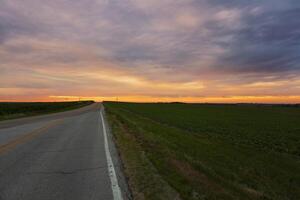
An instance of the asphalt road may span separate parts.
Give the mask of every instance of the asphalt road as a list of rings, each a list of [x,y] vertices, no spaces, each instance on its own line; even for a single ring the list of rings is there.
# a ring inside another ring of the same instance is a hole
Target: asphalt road
[[[112,172],[118,175],[114,176],[117,180],[120,172],[118,169],[111,171],[108,156],[112,156],[112,160],[115,166],[118,166],[116,155],[111,144],[111,138],[107,136],[109,147],[112,152],[106,152],[105,141],[105,135],[102,121],[100,113],[101,104],[97,103],[77,110],[37,117],[6,121],[0,123],[0,200],[82,200],[86,199],[93,200],[107,200],[120,199],[116,193],[118,186],[115,182]]]

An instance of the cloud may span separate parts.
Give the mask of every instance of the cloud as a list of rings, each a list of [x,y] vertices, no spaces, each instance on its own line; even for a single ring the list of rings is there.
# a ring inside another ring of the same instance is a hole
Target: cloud
[[[300,62],[300,46],[299,39],[300,37],[299,20],[297,20],[300,16],[299,8],[292,8],[292,9],[281,11],[275,11],[264,13],[244,19],[246,25],[240,30],[232,34],[234,39],[229,45],[229,51],[218,58],[219,67],[227,69],[231,71],[245,72],[282,73],[290,71],[300,70],[299,64]]]
[[[156,96],[243,95],[260,95],[264,93],[278,96],[278,91],[287,95],[294,95],[300,93],[300,89],[295,84],[300,78],[300,20],[300,3],[296,0],[270,0],[262,1],[230,0],[226,1],[216,0],[159,0],[148,1],[144,0],[55,0],[44,2],[38,0],[16,1],[2,0],[0,10],[0,88],[16,88],[12,91],[29,90],[31,95],[44,95],[48,93],[53,96],[83,95],[87,93],[93,96],[98,95],[150,95]],[[290,88],[288,93],[284,88]]]

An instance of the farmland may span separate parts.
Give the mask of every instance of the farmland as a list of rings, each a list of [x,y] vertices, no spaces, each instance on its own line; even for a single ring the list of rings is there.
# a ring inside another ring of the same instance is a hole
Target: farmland
[[[72,102],[28,102],[30,103],[24,102],[0,102],[0,120],[4,120],[17,118],[31,116],[42,114],[47,114],[56,112],[65,111],[81,107],[93,103],[93,101],[76,101]]]
[[[300,199],[300,107],[296,106],[272,105],[256,105],[244,104],[230,105],[165,103],[153,104],[121,103],[105,102],[105,106],[112,130],[117,143],[133,195],[137,199],[284,199]]]

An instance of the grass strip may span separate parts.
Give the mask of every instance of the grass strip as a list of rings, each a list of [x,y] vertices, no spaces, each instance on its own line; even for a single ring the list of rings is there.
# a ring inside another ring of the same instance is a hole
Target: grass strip
[[[111,125],[112,131],[124,166],[125,174],[134,199],[139,200],[162,200],[171,199],[178,200],[180,199],[178,193],[172,188],[168,184],[159,174],[156,168],[154,167],[141,147],[139,139],[131,132],[131,130],[124,121],[120,120],[109,108],[107,114],[108,119]]]
[[[42,114],[49,114],[57,112],[61,112],[79,108],[93,103],[93,101],[75,101],[71,102],[0,102],[0,121],[3,120],[14,119],[24,117],[34,116]]]

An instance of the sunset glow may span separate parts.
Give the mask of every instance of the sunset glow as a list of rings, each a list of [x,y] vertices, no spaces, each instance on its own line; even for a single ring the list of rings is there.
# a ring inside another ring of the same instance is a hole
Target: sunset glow
[[[34,0],[20,1],[2,0],[0,8],[0,101],[35,101],[110,100],[142,102],[173,102],[252,103],[300,103],[300,2],[295,0],[238,1],[176,0],[90,0],[84,1],[60,0],[42,1]]]

